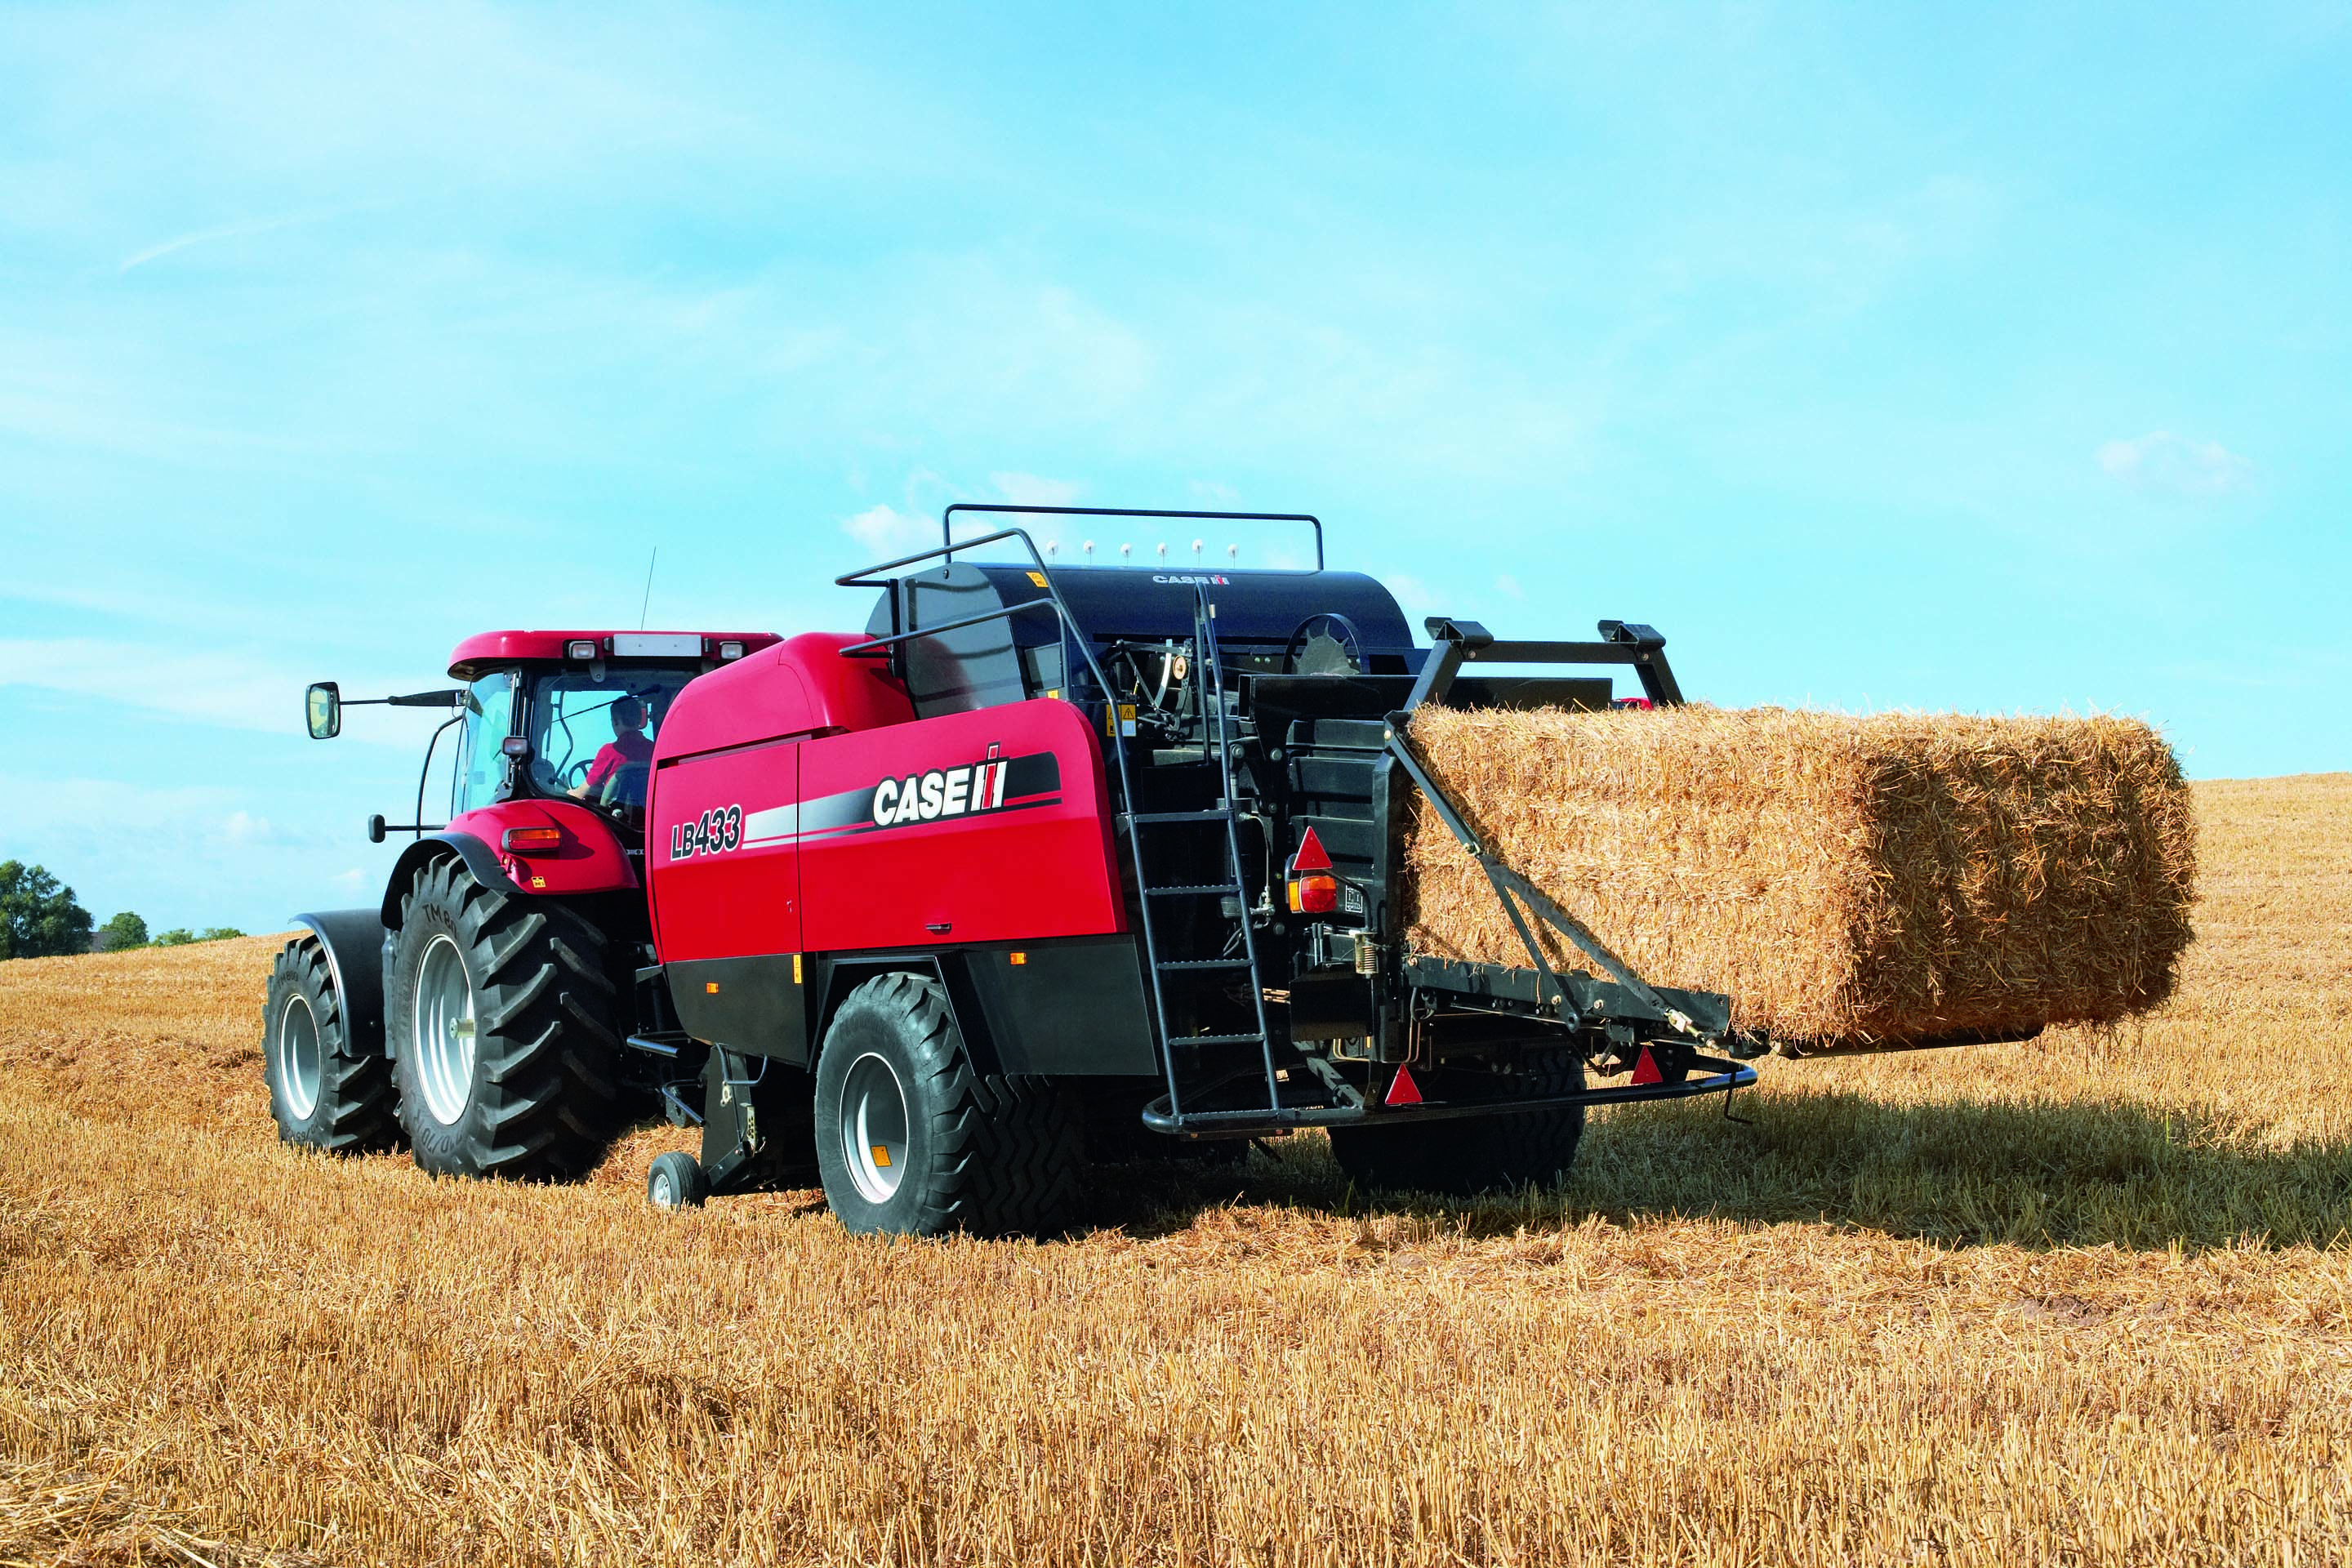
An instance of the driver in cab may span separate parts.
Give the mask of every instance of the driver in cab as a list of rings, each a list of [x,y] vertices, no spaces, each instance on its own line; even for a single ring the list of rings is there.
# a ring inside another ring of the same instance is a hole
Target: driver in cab
[[[614,740],[599,749],[583,781],[569,792],[573,798],[602,798],[605,786],[622,768],[633,765],[643,767],[650,763],[655,747],[644,732],[646,714],[643,704],[635,696],[625,695],[613,701],[608,711],[614,732]]]

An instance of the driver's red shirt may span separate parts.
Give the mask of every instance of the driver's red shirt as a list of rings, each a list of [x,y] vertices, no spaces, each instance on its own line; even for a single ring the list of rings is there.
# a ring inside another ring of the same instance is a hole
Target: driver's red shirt
[[[652,742],[641,732],[623,732],[616,734],[614,742],[602,747],[596,754],[585,780],[585,784],[592,790],[598,788],[625,763],[649,763],[655,750]]]

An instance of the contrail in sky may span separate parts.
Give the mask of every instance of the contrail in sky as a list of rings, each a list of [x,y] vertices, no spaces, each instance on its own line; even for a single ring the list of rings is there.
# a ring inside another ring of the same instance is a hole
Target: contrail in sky
[[[319,223],[352,213],[392,205],[390,197],[253,219],[184,234],[141,251],[122,261],[117,269],[119,275],[184,248],[220,239],[242,237]]]

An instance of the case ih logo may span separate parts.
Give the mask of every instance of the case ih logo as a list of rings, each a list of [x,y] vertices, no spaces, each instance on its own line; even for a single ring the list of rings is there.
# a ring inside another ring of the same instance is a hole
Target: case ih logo
[[[1151,580],[1158,584],[1189,584],[1230,585],[1230,578],[1221,574],[1155,574]]]
[[[1008,777],[1018,763],[1028,763],[1035,759],[1000,760],[998,745],[990,746],[988,759],[971,764],[910,774],[902,780],[886,778],[874,789],[869,816],[874,826],[881,827],[966,816],[1002,808],[1007,798]]]

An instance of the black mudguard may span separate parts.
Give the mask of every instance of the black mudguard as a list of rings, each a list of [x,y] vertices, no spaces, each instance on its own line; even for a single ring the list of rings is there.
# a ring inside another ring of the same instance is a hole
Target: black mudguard
[[[377,909],[364,909],[298,914],[295,919],[322,946],[339,999],[350,1049],[359,1055],[381,1056],[386,1053],[383,1005],[383,952],[387,932]]]

